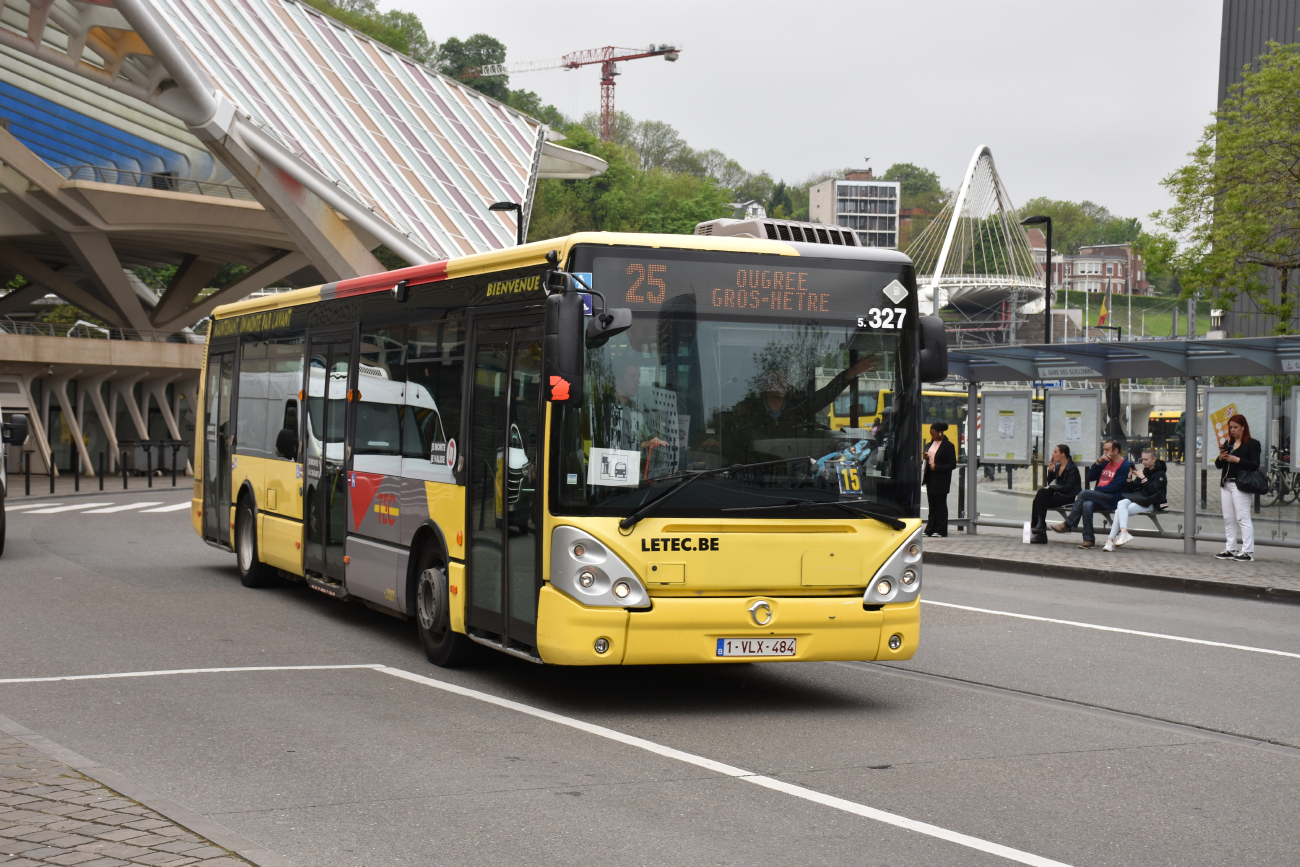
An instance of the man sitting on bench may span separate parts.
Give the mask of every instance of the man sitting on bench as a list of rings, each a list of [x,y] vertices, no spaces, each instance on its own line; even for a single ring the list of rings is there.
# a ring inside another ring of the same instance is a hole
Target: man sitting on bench
[[[1140,464],[1132,467],[1125,491],[1115,510],[1115,518],[1103,550],[1111,553],[1117,546],[1123,546],[1133,539],[1127,529],[1129,517],[1135,514],[1151,514],[1157,509],[1165,506],[1167,499],[1167,475],[1165,461],[1159,460],[1154,449],[1143,449]]]
[[[1104,441],[1102,456],[1087,470],[1086,480],[1098,482],[1094,490],[1082,490],[1076,498],[1073,508],[1066,520],[1053,526],[1053,530],[1060,533],[1068,533],[1083,520],[1083,541],[1078,547],[1082,549],[1095,548],[1095,536],[1093,524],[1093,510],[1113,511],[1124,493],[1132,463],[1124,457],[1119,445],[1114,439]]]

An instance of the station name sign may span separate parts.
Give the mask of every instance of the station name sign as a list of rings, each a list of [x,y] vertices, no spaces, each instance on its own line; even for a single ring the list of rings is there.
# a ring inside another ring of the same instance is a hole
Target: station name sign
[[[1058,366],[1039,366],[1038,371],[1038,377],[1045,380],[1056,379],[1096,378],[1102,376],[1099,372],[1090,367],[1082,365],[1060,365]]]

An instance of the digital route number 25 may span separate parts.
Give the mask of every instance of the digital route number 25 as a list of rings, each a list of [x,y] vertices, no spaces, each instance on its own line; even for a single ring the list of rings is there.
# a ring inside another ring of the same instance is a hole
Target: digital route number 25
[[[625,300],[630,303],[637,302],[663,303],[666,295],[666,282],[655,274],[666,272],[666,266],[659,264],[648,264],[632,263],[627,266],[626,273],[630,275],[635,275],[636,279],[627,291]],[[637,290],[642,288],[643,284],[647,286],[644,290],[644,296]]]
[[[902,329],[906,312],[905,308],[873,308],[868,309],[868,316],[858,318],[857,323],[858,327],[869,327],[875,329]]]

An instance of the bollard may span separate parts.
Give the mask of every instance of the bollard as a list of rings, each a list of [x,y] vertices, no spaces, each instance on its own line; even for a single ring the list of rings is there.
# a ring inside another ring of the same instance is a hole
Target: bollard
[[[1200,506],[1203,510],[1207,508],[1207,470],[1202,467],[1201,474],[1200,499]]]
[[[31,452],[24,452],[25,462],[25,468],[24,472],[25,482],[25,495],[30,497],[31,491],[31,481],[30,476]]]
[[[74,491],[79,493],[80,473],[80,454],[74,451],[72,459],[74,482]]]
[[[101,450],[98,455],[98,487],[101,492],[104,488],[104,471],[105,453]]]
[[[1260,494],[1253,495],[1253,514],[1260,514]]]
[[[47,463],[47,472],[49,480],[49,491],[52,496],[55,492],[55,474],[53,454],[53,450],[51,446],[50,452],[51,452],[49,461]]]
[[[152,489],[152,474],[153,470],[152,461],[152,453],[147,443],[144,447],[146,457],[147,473],[147,486]]]
[[[128,489],[128,475],[125,456],[125,448],[123,448],[120,463],[122,474],[123,488],[124,490]]]
[[[958,520],[962,519],[966,517],[966,505],[965,488],[966,474],[964,466],[960,466],[958,477]]]
[[[174,444],[172,448],[172,486],[177,487],[177,462],[179,446]]]
[[[1006,467],[1007,483],[1007,489],[1012,491],[1013,487],[1013,469],[1015,468],[1009,465]]]

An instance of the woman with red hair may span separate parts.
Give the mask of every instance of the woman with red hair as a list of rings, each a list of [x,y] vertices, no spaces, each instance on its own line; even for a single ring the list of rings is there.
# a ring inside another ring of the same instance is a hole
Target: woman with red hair
[[[1248,422],[1242,414],[1235,414],[1228,420],[1228,436],[1220,445],[1220,453],[1214,465],[1221,470],[1220,489],[1225,528],[1226,548],[1215,557],[1219,559],[1250,563],[1253,559],[1254,543],[1251,516],[1251,494],[1238,490],[1236,482],[1238,472],[1259,469],[1261,457],[1261,444],[1251,438]],[[1235,551],[1238,526],[1240,524],[1241,548]]]

